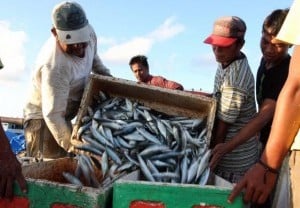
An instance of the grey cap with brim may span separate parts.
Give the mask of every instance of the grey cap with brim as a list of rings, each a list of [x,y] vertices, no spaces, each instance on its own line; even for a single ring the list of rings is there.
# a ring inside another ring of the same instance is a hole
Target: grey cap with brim
[[[52,19],[59,41],[60,41],[66,44],[72,44],[86,42],[90,41],[91,31],[90,26],[87,19],[84,11],[78,3],[74,2],[65,1],[55,6],[52,13]]]

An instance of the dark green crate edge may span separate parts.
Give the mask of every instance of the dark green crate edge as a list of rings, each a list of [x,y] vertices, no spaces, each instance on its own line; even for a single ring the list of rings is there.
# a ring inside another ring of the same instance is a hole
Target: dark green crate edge
[[[20,196],[28,198],[30,202],[30,208],[50,208],[53,203],[60,203],[74,205],[84,208],[110,208],[112,200],[112,187],[105,190],[102,190],[88,187],[78,188],[75,186],[64,184],[54,183],[42,180],[35,180],[27,179],[27,183],[28,193],[24,195],[20,190],[19,186],[14,183],[14,193],[16,196]]]

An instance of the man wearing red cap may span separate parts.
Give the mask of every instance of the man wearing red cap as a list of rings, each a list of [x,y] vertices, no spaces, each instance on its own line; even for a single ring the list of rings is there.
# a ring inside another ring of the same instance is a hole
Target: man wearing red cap
[[[217,100],[217,110],[211,145],[212,149],[216,144],[228,142],[252,119],[256,112],[254,78],[245,55],[241,50],[245,42],[244,37],[246,30],[246,25],[244,21],[238,17],[234,16],[229,16],[220,18],[215,21],[212,34],[203,42],[211,45],[218,65],[217,71],[215,76],[214,89],[214,96]],[[253,164],[257,161],[258,155],[258,140],[253,136],[233,150],[222,157],[216,167],[212,167],[216,174],[232,183],[236,183]]]

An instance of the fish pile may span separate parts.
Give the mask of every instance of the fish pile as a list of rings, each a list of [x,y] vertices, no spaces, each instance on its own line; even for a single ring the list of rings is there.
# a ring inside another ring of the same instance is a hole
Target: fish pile
[[[98,96],[95,96],[95,101],[93,107],[89,106],[87,109],[87,115],[81,118],[81,125],[77,132],[77,139],[81,140],[83,144],[75,146],[82,154],[77,154],[78,164],[74,176],[70,173],[64,173],[65,178],[72,184],[82,185],[78,179],[80,174],[83,174],[89,185],[93,187],[104,187],[109,185],[115,180],[122,176],[135,170],[140,170],[142,174],[142,179],[150,181],[177,183],[184,183],[205,185],[207,181],[210,171],[208,165],[210,153],[207,142],[206,118],[191,118],[179,116],[171,116],[154,110],[128,98],[115,97],[111,97],[100,91]],[[103,178],[101,182],[96,180],[93,171],[93,166],[97,167],[101,170]]]

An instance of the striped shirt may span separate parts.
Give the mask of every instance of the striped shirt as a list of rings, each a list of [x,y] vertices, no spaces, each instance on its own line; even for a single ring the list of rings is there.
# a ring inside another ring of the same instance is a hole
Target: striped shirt
[[[247,60],[246,55],[243,58],[233,61],[230,65],[223,69],[220,63],[215,76],[214,89],[214,94],[217,100],[217,112],[216,117],[225,122],[230,124],[226,135],[225,142],[233,138],[239,131],[243,127],[253,118],[256,112],[255,97],[255,85],[254,78]],[[218,166],[218,171],[235,172],[245,172],[255,163],[258,157],[258,145],[257,140],[253,137],[242,144],[222,158]]]

